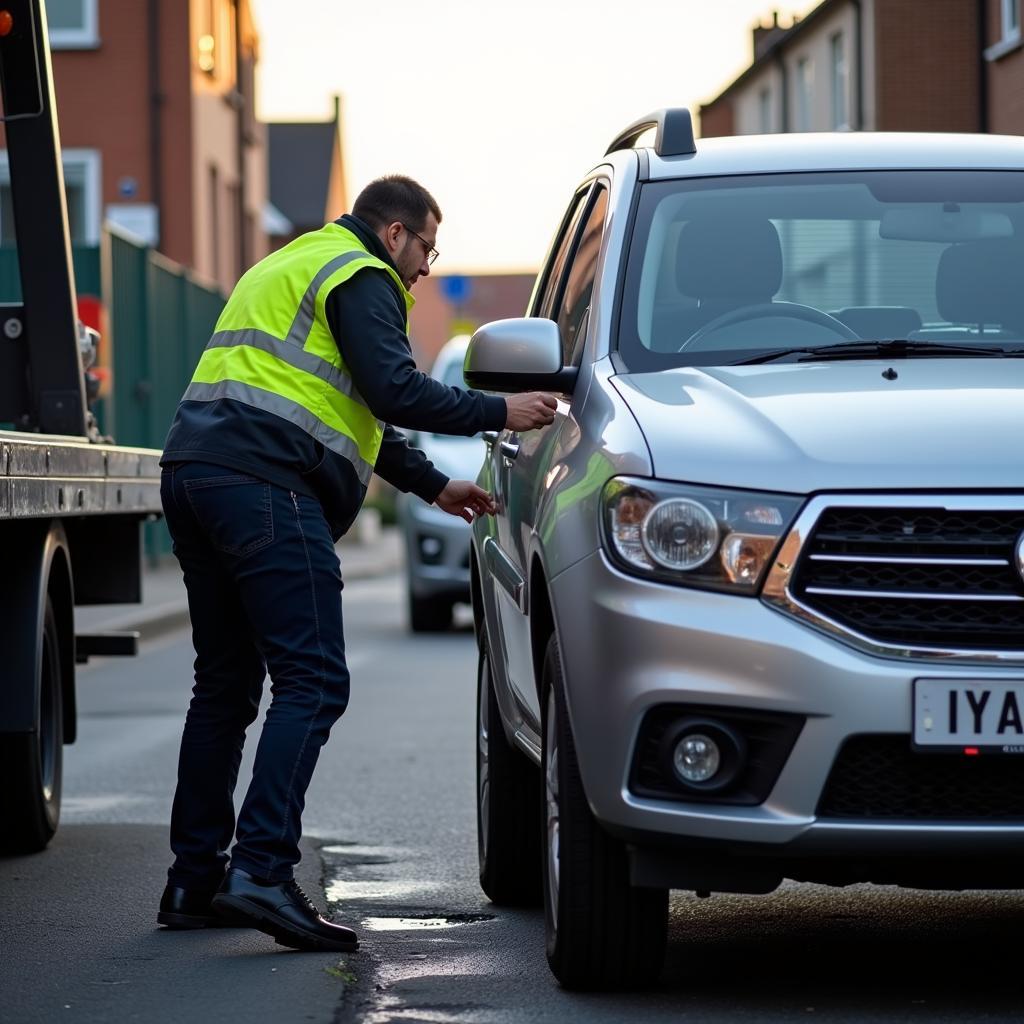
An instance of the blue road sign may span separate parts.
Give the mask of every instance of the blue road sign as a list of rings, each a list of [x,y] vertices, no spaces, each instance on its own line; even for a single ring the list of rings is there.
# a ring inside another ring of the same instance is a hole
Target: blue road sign
[[[468,300],[472,290],[472,282],[469,277],[462,275],[447,275],[439,279],[440,287],[442,294],[449,303],[458,306]]]

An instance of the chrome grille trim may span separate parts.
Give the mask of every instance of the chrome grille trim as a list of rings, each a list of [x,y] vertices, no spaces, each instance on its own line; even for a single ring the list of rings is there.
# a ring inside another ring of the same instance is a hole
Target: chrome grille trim
[[[821,516],[826,510],[836,508],[937,508],[951,512],[1024,512],[1024,494],[993,495],[903,494],[868,495],[838,494],[811,498],[797,517],[777,552],[762,589],[761,600],[771,608],[814,628],[840,642],[872,655],[889,658],[952,662],[959,664],[1024,664],[1024,650],[984,650],[914,644],[900,645],[880,641],[857,631],[799,600],[792,592],[790,585],[802,552]],[[1000,565],[1007,564],[1003,559],[992,559]],[[955,564],[967,564],[966,560],[957,559]]]
[[[1024,601],[1024,597],[1016,595],[958,594],[946,592],[878,591],[807,586],[805,592],[827,596],[873,598],[893,600],[939,600],[968,602],[972,601],[991,602],[1015,602]]]
[[[906,556],[900,557],[835,555],[823,554],[813,554],[808,557],[813,561],[863,563],[872,564],[925,565],[990,566],[1004,566],[1009,564],[1007,559],[976,559],[966,558],[962,559],[934,557]]]

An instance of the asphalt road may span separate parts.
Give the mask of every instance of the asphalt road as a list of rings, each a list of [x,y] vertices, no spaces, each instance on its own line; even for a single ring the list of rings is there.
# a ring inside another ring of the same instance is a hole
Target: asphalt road
[[[80,672],[80,740],[66,751],[64,821],[51,849],[35,857],[0,860],[0,1021],[174,1022],[216,1020],[426,1022],[701,1021],[1018,1021],[1024,1019],[1024,977],[1018,965],[1024,898],[1016,893],[934,894],[864,886],[843,890],[791,885],[767,897],[673,897],[670,949],[661,983],[647,994],[581,996],[560,991],[545,967],[541,911],[506,911],[491,906],[477,887],[474,806],[474,646],[470,631],[417,639],[405,632],[399,578],[352,582],[346,589],[345,610],[354,681],[352,701],[323,755],[307,800],[302,881],[338,918],[361,929],[362,950],[348,957],[287,952],[259,933],[233,929],[172,934],[156,928],[154,918],[167,860],[165,845],[177,743],[190,683],[191,651],[184,631],[147,643],[136,660],[96,662]]]

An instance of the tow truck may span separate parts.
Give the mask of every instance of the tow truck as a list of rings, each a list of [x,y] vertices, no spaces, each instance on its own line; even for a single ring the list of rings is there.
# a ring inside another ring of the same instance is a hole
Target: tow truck
[[[159,451],[118,446],[101,435],[90,407],[86,372],[95,351],[96,335],[79,323],[44,0],[0,0],[0,81],[23,302],[0,305],[0,652],[0,850],[28,852],[43,849],[57,830],[60,814],[63,746],[76,740],[76,665],[92,656],[136,653],[137,634],[75,634],[74,606],[140,602],[142,578],[141,524],[159,514]]]

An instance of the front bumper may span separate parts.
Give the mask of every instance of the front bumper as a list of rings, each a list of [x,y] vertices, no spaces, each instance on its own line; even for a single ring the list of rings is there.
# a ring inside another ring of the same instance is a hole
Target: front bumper
[[[469,559],[471,532],[470,525],[460,518],[452,516],[411,496],[403,496],[399,514],[406,544],[408,583],[413,594],[418,598],[443,597],[466,602],[470,600],[470,578]]]
[[[1020,679],[1024,667],[984,667],[878,658],[856,650],[777,612],[755,599],[647,582],[621,573],[598,551],[556,576],[550,583],[563,660],[570,716],[586,793],[595,815],[605,827],[644,846],[676,839],[768,846],[796,856],[958,854],[966,847],[1005,852],[1024,849],[1024,821],[915,820],[911,817],[845,820],[817,818],[819,802],[840,748],[850,736],[911,733],[911,682],[917,677]],[[630,772],[641,722],[649,709],[669,703],[788,714],[803,718],[803,725],[765,800],[746,806],[637,796],[630,788]]]

